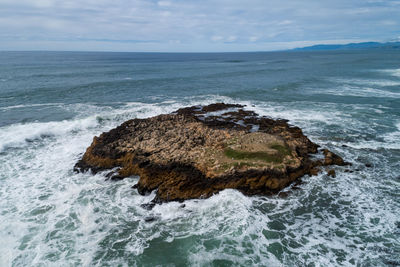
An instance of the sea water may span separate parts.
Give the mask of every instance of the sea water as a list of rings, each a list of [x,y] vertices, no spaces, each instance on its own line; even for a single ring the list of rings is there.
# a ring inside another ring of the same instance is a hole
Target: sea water
[[[39,52],[0,52],[0,266],[272,266],[400,266],[400,50],[362,50],[333,52],[212,53],[206,54]],[[214,102],[239,103],[261,115],[288,119],[291,124],[301,127],[311,140],[335,152],[353,164],[348,173],[343,167],[336,167],[337,178],[329,178],[324,171],[315,177],[304,176],[302,184],[286,189],[288,197],[270,196],[247,197],[235,190],[225,190],[207,199],[185,201],[184,205],[174,202],[158,205],[150,211],[141,207],[156,195],[141,196],[131,187],[139,181],[137,176],[118,181],[106,181],[105,174],[73,173],[73,167],[95,136],[133,118],[144,118],[170,112],[182,107]]]

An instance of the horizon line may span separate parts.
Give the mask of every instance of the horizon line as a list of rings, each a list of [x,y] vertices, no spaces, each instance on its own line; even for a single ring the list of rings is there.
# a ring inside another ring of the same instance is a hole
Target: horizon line
[[[382,44],[399,43],[399,41],[397,40],[384,41],[370,40],[372,41],[354,42],[337,44],[333,43],[322,43],[306,46],[290,48],[286,49],[260,50],[231,51],[132,51],[100,50],[57,50],[49,49],[17,50],[10,50],[4,49],[3,51],[0,47],[0,52],[65,52],[88,53],[148,53],[171,54],[202,54],[233,53],[262,53],[285,52],[301,52],[324,51],[328,50],[318,50],[320,49],[312,50],[302,50],[305,48],[310,48],[320,46],[344,46],[354,44],[374,43],[378,44]],[[365,48],[358,48],[361,49],[367,49]]]

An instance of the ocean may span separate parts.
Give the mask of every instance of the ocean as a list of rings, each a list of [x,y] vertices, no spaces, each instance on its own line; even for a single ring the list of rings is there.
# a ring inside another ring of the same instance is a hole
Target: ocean
[[[0,266],[400,266],[400,50],[351,50],[343,51],[228,53],[125,53],[79,52],[0,52]],[[150,212],[139,205],[149,202],[155,195],[141,196],[131,187],[139,181],[137,176],[118,181],[106,180],[105,174],[73,173],[73,167],[95,136],[133,118],[144,118],[170,112],[182,107],[215,102],[240,103],[261,115],[287,119],[293,125],[299,126],[312,141],[338,154],[351,163],[350,171],[345,171],[346,167],[336,167],[337,178],[328,177],[325,171],[314,177],[303,177],[303,183],[284,189],[288,196],[245,196],[234,190],[226,190],[207,199],[185,201],[185,205],[173,202],[157,205]],[[156,218],[149,222],[145,217]]]

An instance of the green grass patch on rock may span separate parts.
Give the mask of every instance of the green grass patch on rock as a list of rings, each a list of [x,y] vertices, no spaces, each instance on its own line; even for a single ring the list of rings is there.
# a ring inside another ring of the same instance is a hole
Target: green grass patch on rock
[[[271,153],[259,151],[255,152],[235,150],[229,147],[225,148],[224,153],[226,157],[236,160],[259,160],[267,162],[278,163],[282,163],[284,158],[286,155],[290,155],[290,151],[288,147],[278,144],[272,144],[270,147],[278,152],[274,153]]]
[[[252,152],[240,151],[229,148],[226,148],[224,151],[225,156],[237,160],[262,160],[262,161],[278,163],[282,162],[283,158],[283,157],[277,154],[270,154],[266,152]]]
[[[277,150],[279,154],[284,156],[289,155],[291,154],[289,149],[288,147],[275,143],[277,144],[272,144],[270,147],[273,149]]]

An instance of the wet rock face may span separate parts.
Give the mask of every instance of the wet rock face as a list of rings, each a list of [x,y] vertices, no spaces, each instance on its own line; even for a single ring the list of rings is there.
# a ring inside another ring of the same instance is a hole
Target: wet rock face
[[[302,132],[300,128],[289,125],[286,120],[277,120],[259,116],[252,111],[246,111],[242,105],[218,103],[205,106],[196,106],[180,109],[173,113],[145,119],[135,119],[127,121],[116,128],[95,137],[83,156],[75,166],[75,170],[80,171],[92,170],[94,172],[111,169],[118,167],[118,171],[110,173],[111,178],[119,179],[133,175],[139,175],[140,179],[135,187],[141,195],[157,190],[156,201],[178,201],[195,198],[206,198],[226,188],[236,189],[248,195],[275,193],[305,174],[317,174],[319,166],[338,165],[347,164],[339,156],[325,149],[321,152],[326,156],[323,160],[312,160],[310,154],[318,153],[318,145],[310,141]]]

